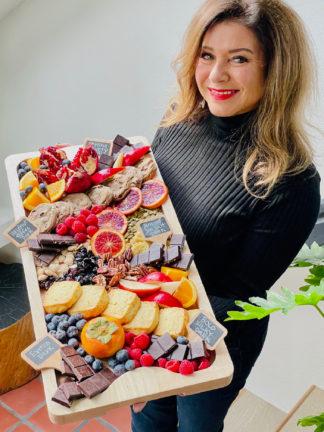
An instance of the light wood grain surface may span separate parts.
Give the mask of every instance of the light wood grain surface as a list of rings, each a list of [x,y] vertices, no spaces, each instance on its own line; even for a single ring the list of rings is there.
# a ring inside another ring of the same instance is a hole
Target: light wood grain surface
[[[49,416],[52,422],[61,424],[103,415],[107,410],[121,406],[160,398],[181,393],[192,394],[223,387],[229,384],[232,378],[233,366],[225,344],[223,340],[217,347],[215,360],[209,368],[195,373],[189,376],[185,376],[157,367],[142,367],[121,376],[104,392],[92,399],[82,399],[75,401],[70,409],[51,401],[52,397],[56,390],[57,384],[54,370],[46,370],[42,372],[45,393]],[[47,333],[41,298],[32,253],[26,248],[22,248],[21,253],[25,274],[36,339],[43,337]],[[16,221],[25,214],[19,194],[16,167],[22,160],[38,155],[38,152],[18,154],[7,157],[5,162],[9,181],[11,197]],[[196,284],[198,291],[198,302],[199,308],[212,312],[211,307],[194,262],[190,266],[189,276]],[[182,233],[181,227],[169,197],[162,208],[175,233]],[[149,146],[148,140],[143,137],[137,136],[129,138],[132,143],[142,142]],[[69,158],[76,147],[65,148]],[[184,252],[190,252],[186,242]],[[159,172],[158,177],[162,179]]]

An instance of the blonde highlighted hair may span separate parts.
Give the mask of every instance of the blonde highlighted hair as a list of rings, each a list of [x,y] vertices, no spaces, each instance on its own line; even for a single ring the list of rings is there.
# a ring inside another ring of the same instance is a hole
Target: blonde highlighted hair
[[[178,92],[170,102],[166,115],[161,123],[161,128],[183,121],[197,121],[206,116],[209,111],[201,105],[202,99],[195,81],[195,69],[204,35],[208,29],[220,22],[231,20],[244,25],[254,32],[262,47],[266,58],[266,75],[263,95],[248,128],[251,144],[244,162],[243,181],[247,190],[256,197],[265,198],[277,182],[284,174],[293,175],[303,171],[312,163],[313,153],[305,128],[306,123],[305,108],[314,94],[316,86],[315,63],[309,45],[304,27],[297,13],[280,0],[206,0],[198,10],[188,28],[185,37],[182,51],[173,63],[177,72]],[[254,185],[251,189],[250,178],[254,178]]]

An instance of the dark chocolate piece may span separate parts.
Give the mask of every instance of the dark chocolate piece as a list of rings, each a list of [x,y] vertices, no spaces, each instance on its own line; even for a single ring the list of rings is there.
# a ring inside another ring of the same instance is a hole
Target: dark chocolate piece
[[[184,234],[171,234],[169,242],[170,246],[179,246],[181,251],[182,251],[186,237]]]
[[[158,340],[159,336],[158,336],[154,334],[152,334],[151,339],[152,344],[154,341]]]
[[[75,374],[78,381],[81,381],[95,374],[92,368],[87,364],[79,367],[74,368],[73,370]]]
[[[133,146],[127,145],[126,145],[122,147],[120,151],[121,152],[124,154],[129,153],[129,152],[134,150]]]
[[[149,250],[149,264],[154,265],[160,263],[163,259],[163,249],[153,248],[155,249]]]
[[[73,371],[75,372],[75,370],[74,369],[84,365],[87,365],[87,362],[84,360],[85,359],[78,354],[76,355],[65,358],[66,363],[70,366]]]
[[[176,262],[171,264],[170,266],[176,268],[183,270],[188,270],[192,262],[194,255],[190,253],[184,253],[186,254],[181,254],[181,256],[180,260]]]
[[[97,375],[102,375],[111,385],[117,378],[117,377],[109,368],[105,368],[101,370]]]
[[[56,391],[51,400],[60,404],[64,406],[69,408],[71,407],[71,403],[69,401],[66,397],[62,389],[59,386]]]
[[[149,262],[149,253],[147,250],[146,252],[142,252],[139,254],[138,255],[138,265],[143,264],[148,264]]]
[[[48,244],[55,245],[63,246],[68,245],[75,244],[76,240],[72,236],[68,235],[60,236],[62,235],[54,234],[39,234],[37,237],[38,242],[43,245],[43,244],[48,245]]]
[[[60,348],[63,359],[64,358],[71,356],[78,355],[77,351],[71,346],[69,345],[67,345]]]
[[[188,347],[187,345],[177,344],[177,347],[172,351],[171,358],[172,360],[176,360],[180,361],[180,362],[186,358]]]
[[[110,168],[113,166],[114,160],[113,156],[112,156],[105,154],[101,154],[99,159],[98,166],[98,171],[104,169]]]
[[[62,384],[61,385],[60,387],[64,393],[66,397],[69,401],[75,400],[84,397],[83,393],[82,393],[78,387],[76,382],[66,382]]]
[[[36,238],[31,238],[33,239],[27,239],[27,245],[29,250],[36,252],[42,252],[46,251],[59,252],[62,250],[55,245],[41,245]]]
[[[37,260],[41,263],[46,265],[47,266],[53,261],[58,254],[57,252],[53,251],[54,252],[50,252],[36,253],[35,256],[36,260]]]
[[[164,355],[165,353],[164,349],[161,347],[157,340],[151,344],[148,348],[147,350],[149,354],[153,357],[154,360],[156,360]]]
[[[180,246],[172,246],[170,247],[164,251],[164,264],[168,265],[175,262],[176,261],[180,260],[181,256]]]
[[[192,342],[188,345],[189,349],[188,351],[187,358],[189,360],[193,360],[198,358],[203,357],[206,355],[204,341],[195,341],[197,342]]]
[[[110,383],[104,376],[98,373],[80,383],[78,383],[78,387],[87,398],[91,398],[102,392],[109,387]]]
[[[118,153],[122,147],[129,144],[129,140],[126,138],[120,135],[118,135],[114,138],[113,143],[113,154]]]
[[[61,366],[61,371],[62,375],[66,375],[70,377],[75,377],[75,376],[72,370],[68,364],[63,360],[62,359]]]
[[[165,334],[159,337],[157,341],[166,354],[170,352],[172,350],[178,345],[170,335],[169,333],[165,333]]]

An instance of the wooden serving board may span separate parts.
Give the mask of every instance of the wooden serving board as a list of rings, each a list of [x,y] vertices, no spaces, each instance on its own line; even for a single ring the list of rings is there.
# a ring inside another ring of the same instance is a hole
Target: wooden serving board
[[[42,370],[42,375],[49,417],[53,423],[61,424],[103,415],[109,409],[182,393],[189,395],[227,386],[231,381],[233,373],[233,364],[223,340],[217,346],[215,359],[210,367],[185,377],[179,373],[174,373],[160,367],[141,367],[122,375],[105,391],[92,399],[86,398],[74,401],[71,408],[66,408],[50,400],[57,389],[56,375],[53,369]],[[32,253],[26,247],[20,249],[23,263],[36,339],[44,337],[47,332],[40,292]],[[17,154],[7,157],[5,161],[9,183],[15,219],[17,220],[25,215],[18,189],[18,177],[16,171],[17,166],[21,161],[38,155],[38,152]],[[192,262],[189,272],[189,276],[197,286],[198,294],[198,304],[199,308],[213,313],[207,296],[198,273],[195,263]],[[170,198],[163,204],[162,209],[175,233],[183,233]],[[128,139],[132,143],[142,142],[146,145],[150,145],[145,137],[136,136]],[[64,148],[70,158],[79,146]],[[183,252],[190,252],[186,242]],[[159,171],[157,177],[162,179]]]

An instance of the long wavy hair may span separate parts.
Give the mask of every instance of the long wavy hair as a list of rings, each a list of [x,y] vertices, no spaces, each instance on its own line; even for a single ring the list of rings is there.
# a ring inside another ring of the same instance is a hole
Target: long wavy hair
[[[208,108],[204,108],[195,78],[196,64],[200,54],[202,42],[207,30],[218,23],[230,20],[242,24],[254,32],[263,49],[266,60],[265,81],[264,91],[255,113],[251,118],[248,131],[251,144],[245,157],[242,176],[245,187],[254,197],[265,198],[280,178],[284,175],[293,175],[304,171],[312,162],[313,152],[305,127],[308,123],[305,116],[305,108],[315,94],[316,84],[316,67],[303,24],[298,14],[280,0],[206,0],[194,16],[187,30],[181,52],[172,64],[176,70],[179,90],[171,100],[164,118],[161,123],[161,128],[183,121],[198,121],[209,114]],[[245,140],[244,130],[240,139]],[[254,179],[252,189],[250,178]]]

